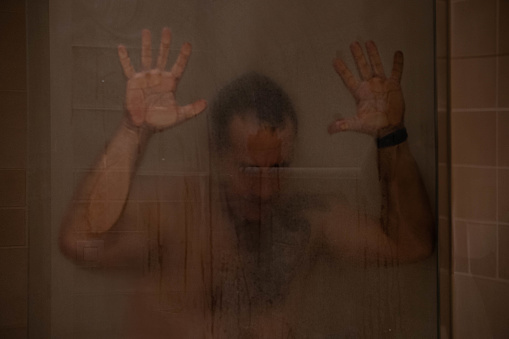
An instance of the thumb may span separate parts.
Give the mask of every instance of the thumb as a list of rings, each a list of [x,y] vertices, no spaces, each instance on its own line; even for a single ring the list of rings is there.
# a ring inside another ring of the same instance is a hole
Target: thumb
[[[356,117],[352,117],[350,118],[349,118],[337,120],[331,123],[328,128],[328,133],[330,134],[334,134],[339,132],[350,131],[361,131],[362,129],[362,124],[360,120]]]

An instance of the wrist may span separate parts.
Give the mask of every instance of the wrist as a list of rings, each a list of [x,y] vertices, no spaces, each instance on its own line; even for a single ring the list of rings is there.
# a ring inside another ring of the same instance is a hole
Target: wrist
[[[404,129],[405,129],[404,121],[394,125],[390,125],[385,127],[383,127],[378,130],[377,129],[376,135],[377,139],[383,138],[384,137],[399,130]]]
[[[130,118],[129,117],[125,117],[122,122],[122,125],[126,130],[139,136],[147,137],[154,133],[154,131],[144,125],[139,126],[134,124]]]
[[[398,145],[406,141],[408,136],[407,132],[405,127],[401,124],[398,128],[391,128],[390,130],[380,131],[378,132],[378,136],[376,140],[378,150],[381,149]]]

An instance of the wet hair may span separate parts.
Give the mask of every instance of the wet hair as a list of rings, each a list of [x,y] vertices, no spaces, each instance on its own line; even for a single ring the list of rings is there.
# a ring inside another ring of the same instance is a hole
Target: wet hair
[[[298,124],[295,111],[288,95],[280,86],[271,79],[258,73],[252,72],[244,75],[233,81],[221,89],[217,95],[213,105],[211,113],[212,135],[213,141],[219,153],[227,149],[231,146],[229,130],[229,126],[233,117],[237,115],[241,116],[252,114],[263,124],[266,124],[273,128],[280,128],[284,127],[288,120],[292,123],[296,132]]]

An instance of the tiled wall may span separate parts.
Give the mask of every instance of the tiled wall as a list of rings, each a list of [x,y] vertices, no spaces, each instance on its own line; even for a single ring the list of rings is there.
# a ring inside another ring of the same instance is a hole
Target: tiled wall
[[[24,1],[8,0],[2,2],[0,9],[0,71],[2,77],[0,84],[0,112],[1,116],[0,133],[0,313],[0,338],[27,338],[27,287],[28,257],[26,215],[26,194],[27,114],[26,97],[27,93],[26,72],[26,51],[25,8]]]
[[[454,241],[453,314],[454,336],[458,338],[505,338],[509,332],[509,251],[509,121],[509,0],[452,0],[450,4],[451,34],[451,139],[452,185],[452,208]]]

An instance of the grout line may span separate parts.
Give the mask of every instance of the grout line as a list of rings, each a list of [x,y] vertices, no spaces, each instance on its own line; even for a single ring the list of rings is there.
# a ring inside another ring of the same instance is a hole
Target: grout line
[[[455,60],[467,60],[472,59],[472,60],[492,58],[495,58],[499,56],[499,54],[495,53],[494,54],[490,54],[474,55],[459,56],[455,56],[450,59]],[[509,54],[505,53],[501,55],[509,55]]]
[[[492,165],[494,166],[484,165],[464,164],[453,164],[452,167],[455,168],[463,168],[482,169],[491,169],[495,170],[499,169],[508,170],[509,168],[508,166],[500,166]]]
[[[451,110],[452,113],[473,112],[509,112],[509,108],[507,107],[493,107],[489,108],[456,108]]]
[[[490,226],[497,225],[497,223],[496,221],[492,221],[475,219],[471,219],[455,217],[454,220],[455,221],[463,222],[468,223],[475,224],[492,225]]]
[[[454,272],[454,275],[462,276],[467,277],[477,278],[502,283],[509,283],[509,279],[503,278],[497,278],[486,276],[472,274],[468,273],[460,272]]]

